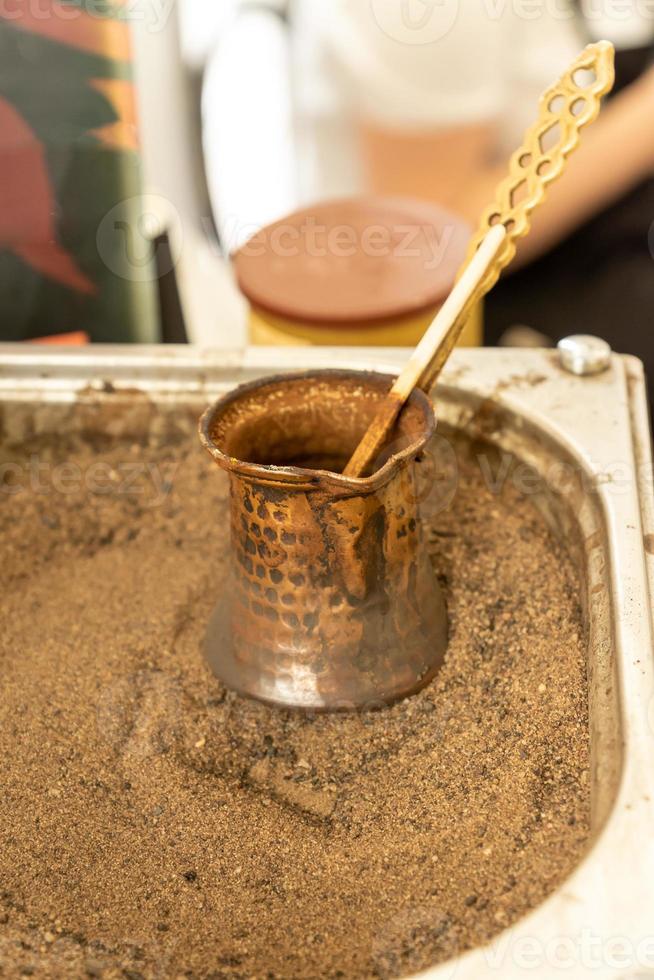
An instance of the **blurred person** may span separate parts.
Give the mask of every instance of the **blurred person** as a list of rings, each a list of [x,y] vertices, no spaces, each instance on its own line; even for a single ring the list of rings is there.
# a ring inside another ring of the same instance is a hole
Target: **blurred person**
[[[651,65],[654,10],[648,16],[641,7],[587,11],[587,18],[563,0],[380,0],[357,2],[339,1],[328,23],[327,42],[335,62],[348,74],[367,183],[378,192],[411,194],[437,201],[465,215],[473,225],[506,171],[507,159],[536,115],[538,95],[558,77],[586,42],[607,35],[628,45],[616,53],[616,85],[598,120],[587,128],[562,177],[548,189],[548,204],[535,214],[531,233],[520,245],[515,266],[487,299],[486,340],[494,344],[512,324],[526,324],[555,341],[569,333],[586,332],[603,336],[617,349],[638,354],[644,361],[650,378],[654,377],[654,345],[648,329],[654,313],[654,69]]]
[[[646,13],[647,0],[633,0],[632,13],[622,0],[585,0],[586,16],[569,0],[332,0],[225,0],[234,17],[241,10],[242,19],[223,35],[223,44],[210,45],[203,98],[205,159],[215,212],[226,245],[237,246],[232,227],[244,235],[291,210],[324,199],[370,191],[431,199],[466,216],[473,226],[506,172],[507,160],[536,116],[539,95],[551,85],[588,41],[605,37],[617,43],[616,85],[598,120],[587,128],[562,177],[548,188],[548,204],[534,216],[532,233],[521,243],[515,263],[487,300],[486,341],[496,344],[508,327],[526,324],[553,342],[571,332],[592,332],[603,336],[617,349],[636,352],[654,377],[654,348],[647,331],[654,306],[654,179],[654,70],[651,66],[654,12]],[[267,53],[266,86],[253,67]],[[278,29],[281,24],[287,31],[288,65]],[[261,57],[245,57],[251,41]],[[292,106],[275,104],[283,90]],[[283,83],[271,75],[288,75]]]

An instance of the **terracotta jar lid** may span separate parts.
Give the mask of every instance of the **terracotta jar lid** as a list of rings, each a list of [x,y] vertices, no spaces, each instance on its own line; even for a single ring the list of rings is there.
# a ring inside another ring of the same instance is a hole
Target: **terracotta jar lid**
[[[407,198],[363,197],[328,202],[304,209],[260,230],[233,256],[239,286],[249,301],[275,315],[293,320],[346,325],[410,315],[440,304],[450,290],[465,253],[471,230],[462,218],[431,203]]]

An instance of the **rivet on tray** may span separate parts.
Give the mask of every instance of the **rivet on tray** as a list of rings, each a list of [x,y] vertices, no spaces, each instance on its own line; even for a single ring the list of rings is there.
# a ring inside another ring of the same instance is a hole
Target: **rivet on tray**
[[[610,365],[612,351],[610,345],[602,339],[591,335],[573,335],[560,340],[558,344],[559,360],[563,369],[575,375],[584,376],[597,374],[606,370]]]

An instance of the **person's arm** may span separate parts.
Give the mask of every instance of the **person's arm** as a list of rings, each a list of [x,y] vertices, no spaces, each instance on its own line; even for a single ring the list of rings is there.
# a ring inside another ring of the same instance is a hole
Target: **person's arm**
[[[575,228],[654,171],[654,69],[604,106],[599,119],[582,130],[580,145],[570,157],[564,174],[548,188],[546,205],[535,212],[531,234],[520,243],[518,259],[522,262],[528,261],[550,248]],[[506,161],[492,160],[492,149],[496,141],[495,124],[487,123],[428,132],[393,131],[368,124],[362,127],[362,142],[369,178],[374,189],[381,193],[402,193],[435,200],[463,214],[474,226],[482,210],[493,198],[496,185],[507,174]]]

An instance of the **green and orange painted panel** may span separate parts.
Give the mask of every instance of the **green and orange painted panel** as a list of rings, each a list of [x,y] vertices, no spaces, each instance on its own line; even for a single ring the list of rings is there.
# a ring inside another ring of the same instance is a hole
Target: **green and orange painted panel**
[[[107,342],[152,341],[158,339],[158,317],[154,274],[130,276],[119,253],[127,248],[125,223],[106,221],[114,209],[137,222],[142,188],[128,26],[119,0],[6,0],[0,6],[0,340],[14,340],[83,330],[95,341]]]

